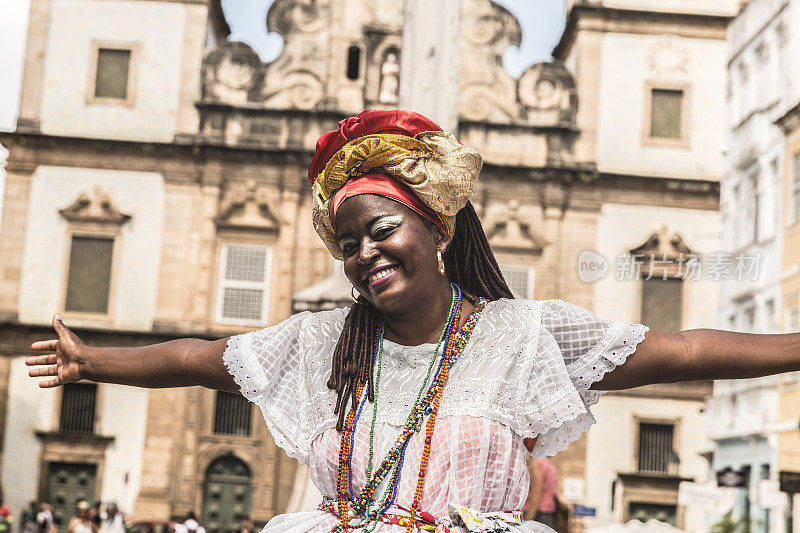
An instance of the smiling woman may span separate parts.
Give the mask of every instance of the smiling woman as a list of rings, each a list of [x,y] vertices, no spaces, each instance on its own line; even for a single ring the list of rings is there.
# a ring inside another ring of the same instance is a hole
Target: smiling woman
[[[481,168],[480,156],[420,114],[402,111],[365,111],[320,138],[309,173],[313,191],[315,228],[333,256],[344,261],[345,273],[361,297],[348,309],[298,314],[269,328],[216,341],[185,339],[133,349],[87,347],[56,316],[52,322],[59,338],[35,343],[32,349],[54,353],[29,358],[30,376],[47,376],[40,386],[53,387],[83,379],[150,387],[200,385],[239,393],[260,407],[275,442],[292,457],[309,466],[312,480],[325,498],[318,509],[274,517],[263,530],[270,533],[337,533],[359,529],[376,533],[489,531],[523,533],[553,531],[543,524],[520,519],[530,483],[525,458],[550,456],[565,449],[594,423],[590,408],[606,390],[683,380],[753,377],[800,369],[800,335],[748,335],[706,329],[669,333],[601,319],[587,310],[558,300],[514,300],[501,274],[470,200]]]

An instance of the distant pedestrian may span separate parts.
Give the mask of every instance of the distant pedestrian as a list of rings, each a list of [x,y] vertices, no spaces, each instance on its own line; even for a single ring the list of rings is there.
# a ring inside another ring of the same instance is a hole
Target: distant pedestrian
[[[523,508],[526,517],[554,528],[555,527],[556,499],[558,476],[557,468],[553,462],[545,458],[530,459],[527,464],[530,477],[530,487],[527,500]]]
[[[187,514],[187,518],[182,524],[186,531],[186,533],[206,533],[205,528],[196,520],[196,516],[194,511],[189,511]]]
[[[11,511],[7,504],[4,501],[0,500],[0,533],[10,533],[13,522],[13,519]]]
[[[254,529],[250,517],[245,517],[240,520],[239,526],[236,533],[254,533]]]
[[[109,502],[106,506],[105,512],[101,513],[101,525],[100,530],[104,533],[124,533],[127,531],[126,516],[118,507],[117,502]]]
[[[95,501],[91,508],[89,512],[89,519],[96,529],[99,529],[101,522],[101,513],[100,509],[102,502],[100,501]]]
[[[91,507],[88,501],[84,500],[79,500],[76,506],[75,514],[71,519],[68,526],[68,533],[97,533],[97,527],[90,519],[90,513]]]
[[[52,511],[52,506],[48,503],[42,502],[39,507],[39,511],[36,518],[37,524],[37,533],[57,533],[57,529],[55,525],[54,517]]]
[[[35,501],[31,501],[27,508],[24,508],[20,516],[20,533],[36,533],[36,528],[37,506]]]

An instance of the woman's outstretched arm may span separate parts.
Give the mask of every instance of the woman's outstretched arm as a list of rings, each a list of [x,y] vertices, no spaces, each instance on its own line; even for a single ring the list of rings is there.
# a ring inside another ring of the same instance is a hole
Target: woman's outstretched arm
[[[599,390],[622,390],[649,384],[699,380],[749,378],[800,370],[800,333],[786,334],[752,334],[710,329],[696,329],[674,333],[650,330],[626,362],[609,373],[591,388]]]
[[[238,388],[222,362],[223,353],[227,345],[227,338],[213,341],[190,338],[180,339],[158,344],[134,348],[103,348],[87,346],[71,331],[63,323],[57,314],[53,319],[53,328],[59,338],[32,343],[32,349],[51,353],[26,358],[26,365],[35,367],[28,372],[31,377],[49,377],[38,384],[43,388],[51,388],[82,379],[151,388],[189,386],[198,385],[233,392],[239,392]]]

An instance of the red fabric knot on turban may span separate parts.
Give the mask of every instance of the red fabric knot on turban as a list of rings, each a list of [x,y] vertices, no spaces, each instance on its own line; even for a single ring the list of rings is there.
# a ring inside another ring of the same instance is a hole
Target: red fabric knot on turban
[[[363,136],[383,133],[403,135],[413,137],[423,132],[432,131],[443,131],[439,125],[420,114],[415,112],[400,110],[365,110],[356,116],[345,119],[339,122],[340,128],[323,134],[317,141],[315,153],[309,168],[308,177],[312,184],[336,152],[349,142]]]

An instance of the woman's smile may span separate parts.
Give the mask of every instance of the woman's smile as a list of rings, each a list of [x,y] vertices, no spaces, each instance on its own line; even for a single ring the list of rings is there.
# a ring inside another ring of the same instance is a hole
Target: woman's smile
[[[372,292],[373,291],[387,284],[395,275],[399,267],[396,265],[388,265],[380,267],[374,268],[368,273],[366,280],[369,288]]]

